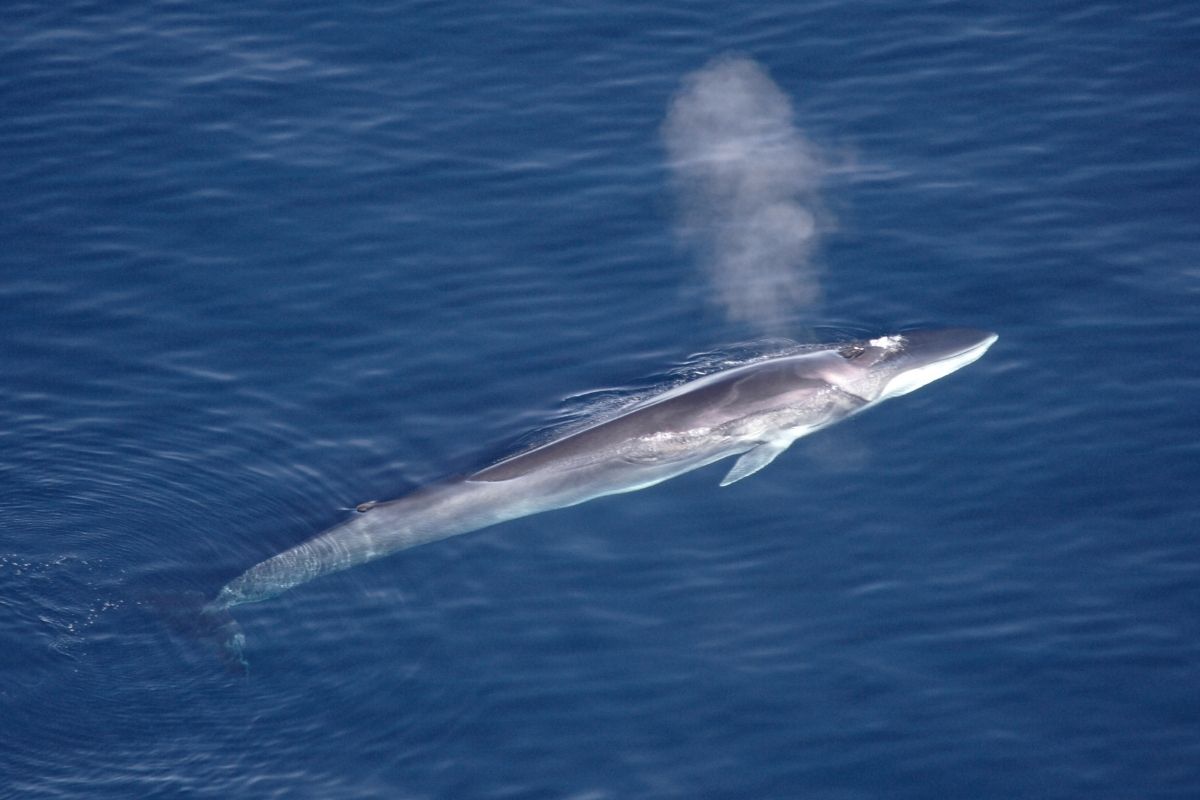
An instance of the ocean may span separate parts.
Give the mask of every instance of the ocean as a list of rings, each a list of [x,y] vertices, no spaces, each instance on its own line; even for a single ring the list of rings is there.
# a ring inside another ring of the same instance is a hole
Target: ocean
[[[0,52],[0,798],[1192,798],[1200,796],[1200,66],[1200,11],[1191,3],[1052,3],[1006,7],[941,3],[233,3],[8,3]],[[951,324],[997,331],[1001,338],[977,364],[794,445],[759,474],[720,489],[725,462],[648,489],[542,514],[406,551],[237,609],[249,671],[233,670],[171,611],[212,595],[243,570],[347,518],[354,509],[475,468],[702,369],[770,348]]]

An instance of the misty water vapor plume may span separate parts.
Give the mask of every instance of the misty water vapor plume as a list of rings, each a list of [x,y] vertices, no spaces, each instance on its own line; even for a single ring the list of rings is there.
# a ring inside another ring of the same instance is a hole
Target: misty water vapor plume
[[[815,146],[796,128],[791,101],[756,62],[745,58],[722,57],[688,76],[672,101],[662,131],[677,196],[680,236],[703,263],[714,298],[731,320],[750,323],[766,334],[786,332],[795,312],[813,309],[820,298],[820,281],[814,253],[820,227],[818,190],[824,170]]]

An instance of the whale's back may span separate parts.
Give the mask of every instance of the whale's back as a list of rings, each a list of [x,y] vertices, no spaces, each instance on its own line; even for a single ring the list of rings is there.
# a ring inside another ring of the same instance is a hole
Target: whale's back
[[[541,470],[621,451],[624,445],[636,439],[667,433],[678,433],[716,427],[733,420],[774,408],[803,391],[820,391],[828,388],[827,382],[806,376],[811,367],[799,359],[789,358],[755,364],[701,378],[644,401],[622,415],[498,462],[469,476],[468,481],[508,481]]]

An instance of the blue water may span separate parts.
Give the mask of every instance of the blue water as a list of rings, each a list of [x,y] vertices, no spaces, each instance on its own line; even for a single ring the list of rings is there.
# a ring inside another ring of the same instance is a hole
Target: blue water
[[[0,56],[0,797],[625,798],[1191,798],[1200,796],[1200,216],[1200,12],[1187,2],[1052,4],[998,13],[946,3],[780,3],[205,3],[183,0],[145,5],[8,3]],[[797,445],[760,474],[722,490],[718,465],[642,492],[608,498],[418,548],[236,611],[247,637],[248,676],[229,673],[206,645],[165,624],[156,598],[212,593],[243,569],[345,518],[345,508],[483,464],[596,401],[658,384],[700,352],[721,352],[764,335],[715,305],[695,253],[680,245],[660,127],[683,78],[726,52],[756,60],[793,102],[796,125],[825,155],[819,305],[794,309],[791,337],[957,323],[999,331],[1000,340],[978,364]]]

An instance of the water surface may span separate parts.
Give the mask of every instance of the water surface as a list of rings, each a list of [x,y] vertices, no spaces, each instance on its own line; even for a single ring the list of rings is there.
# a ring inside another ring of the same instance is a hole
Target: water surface
[[[15,4],[6,12],[0,82],[0,797],[1014,797],[1195,797],[1200,791],[1200,543],[1197,297],[1200,16],[1187,3],[1068,5],[994,14],[936,3],[678,4],[244,4],[179,2],[137,6]],[[1001,332],[992,352],[966,370],[797,445],[757,476],[720,490],[718,465],[652,489],[531,518],[386,558],[237,612],[248,636],[249,676],[229,674],[209,649],[166,626],[149,598],[214,590],[248,566],[342,519],[347,508],[483,464],[592,401],[656,386],[702,353],[732,352],[765,332],[725,313],[693,251],[680,245],[662,123],[684,77],[730,51],[757,61],[793,104],[795,123],[830,166],[821,189],[820,305],[794,310],[790,337],[960,323]]]

